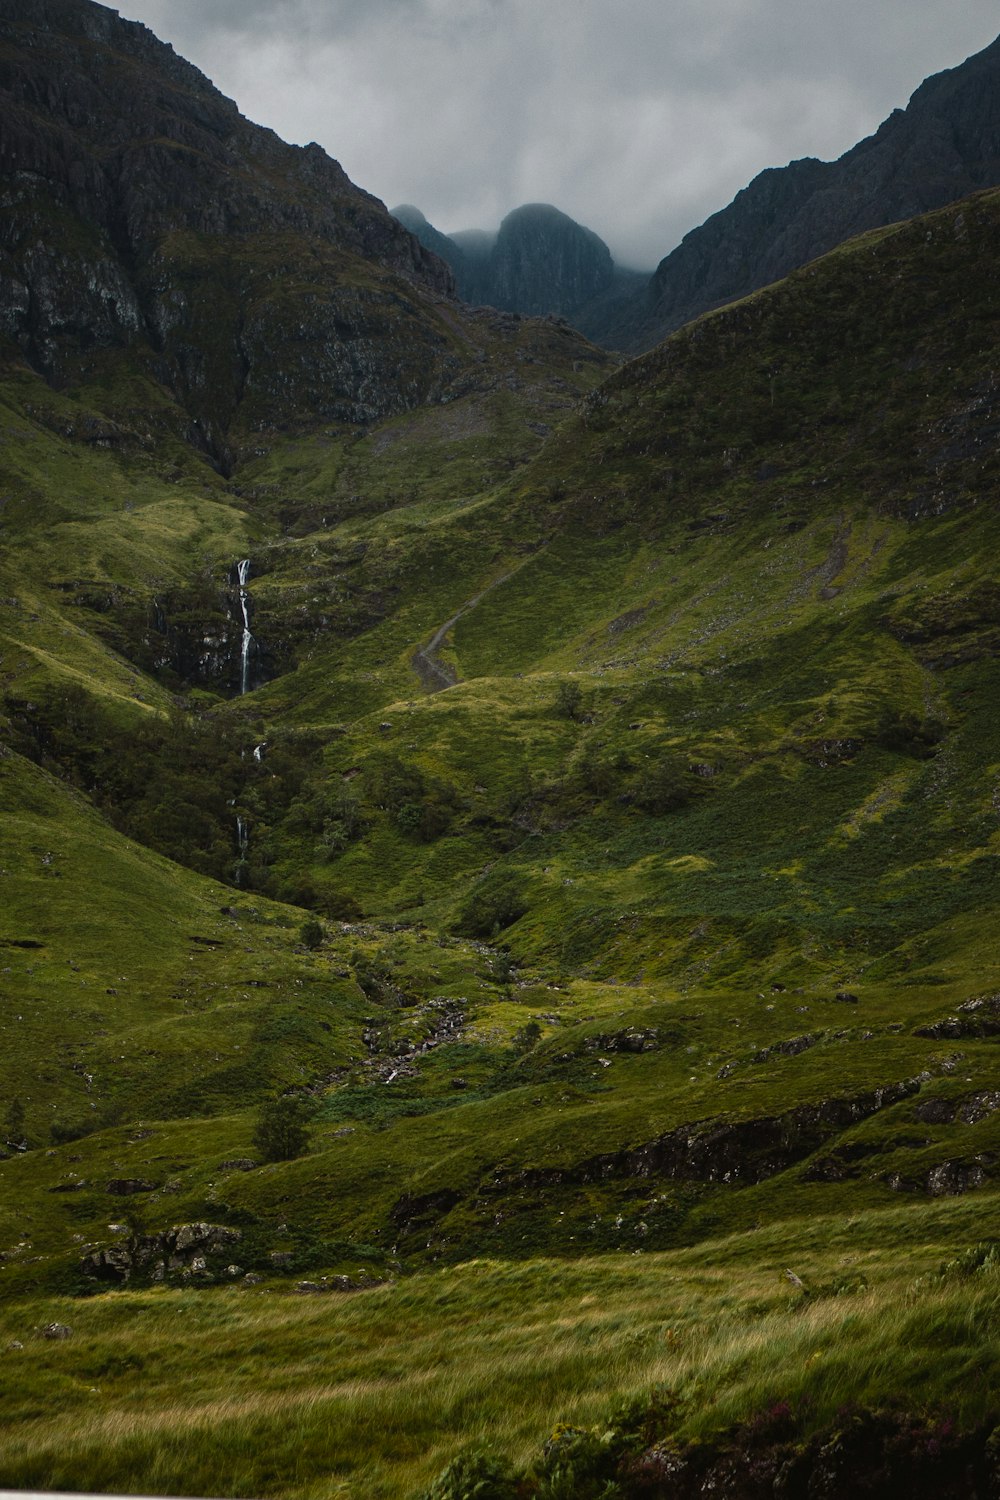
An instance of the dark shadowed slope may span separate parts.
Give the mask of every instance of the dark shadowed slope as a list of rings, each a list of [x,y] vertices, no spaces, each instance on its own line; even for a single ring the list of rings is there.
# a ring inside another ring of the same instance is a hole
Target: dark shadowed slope
[[[734,299],[775,280],[858,233],[940,207],[971,192],[1000,182],[1000,44],[998,40],[959,66],[928,78],[915,92],[905,110],[895,110],[876,132],[833,163],[808,158],[763,172],[724,209],[692,232],[662,261],[653,276],[647,306],[640,312],[625,342],[630,348],[646,348],[706,309]]]

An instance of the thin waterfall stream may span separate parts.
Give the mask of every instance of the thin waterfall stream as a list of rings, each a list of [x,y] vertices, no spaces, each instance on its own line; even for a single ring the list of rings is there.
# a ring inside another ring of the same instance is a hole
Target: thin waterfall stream
[[[237,575],[239,591],[239,602],[243,625],[240,661],[240,694],[244,695],[251,689],[251,655],[255,642],[250,627],[250,604],[247,586],[250,574],[251,561],[248,557],[237,562]],[[236,883],[241,886],[249,839],[249,828],[245,819],[238,815],[236,820],[239,857],[236,873]],[[262,744],[254,750],[254,758],[259,761],[263,748]]]
[[[241,681],[240,690],[242,696],[250,690],[250,659],[254,641],[249,622],[249,596],[247,588],[251,564],[248,558],[237,562],[237,573],[239,588],[239,600],[243,623],[243,631],[241,647]]]

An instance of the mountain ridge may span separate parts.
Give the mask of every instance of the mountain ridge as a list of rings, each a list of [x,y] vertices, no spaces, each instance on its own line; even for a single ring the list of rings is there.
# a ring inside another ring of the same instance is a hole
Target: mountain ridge
[[[488,256],[496,252],[484,245],[472,264],[429,224],[424,238],[457,269],[459,294],[467,300],[561,313],[601,345],[631,354],[641,353],[690,320],[777,280],[860,233],[913,217],[1000,182],[1000,123],[996,103],[1000,55],[1000,38],[963,62],[925,79],[914,91],[906,108],[896,108],[874,132],[831,162],[808,156],[761,172],[726,205],[685,235],[680,244],[662,259],[648,280],[616,267],[616,286],[608,276],[587,295],[560,301],[556,287],[535,288],[531,297],[511,290],[489,270]]]
[[[997,110],[995,82],[1000,68],[999,39],[962,63],[922,81],[905,108],[893,111],[875,132],[831,163],[808,158],[762,172],[727,206],[691,232],[660,263],[651,279],[649,309],[641,315],[630,347],[647,347],[700,313],[770,283],[854,235],[926,212],[1000,181],[1000,115]]]

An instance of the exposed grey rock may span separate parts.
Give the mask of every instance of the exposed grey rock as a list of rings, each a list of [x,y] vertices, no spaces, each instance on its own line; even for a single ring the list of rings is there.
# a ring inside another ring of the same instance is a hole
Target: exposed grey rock
[[[938,1097],[918,1101],[915,1107],[914,1113],[917,1119],[923,1123],[930,1124],[949,1124],[954,1121],[957,1110],[957,1101],[950,1099]]]
[[[814,1046],[823,1039],[824,1034],[820,1032],[797,1036],[780,1041],[758,1051],[751,1056],[750,1061],[756,1064],[765,1063],[778,1056],[787,1057],[798,1055]]]
[[[160,1280],[168,1273],[207,1273],[211,1260],[228,1252],[243,1237],[240,1230],[221,1225],[198,1222],[179,1225],[156,1233],[133,1236],[126,1241],[91,1251],[82,1258],[81,1267],[84,1274],[96,1280],[125,1283],[136,1273],[143,1272]]]
[[[996,993],[971,997],[958,1006],[959,1012],[963,1014],[980,1014],[996,1016],[1000,1016],[1000,994]]]
[[[685,1124],[648,1142],[587,1158],[570,1166],[530,1167],[512,1171],[499,1167],[478,1188],[480,1200],[519,1189],[537,1189],[566,1184],[583,1184],[618,1179],[657,1179],[709,1183],[748,1185],[763,1181],[808,1158],[840,1132],[918,1092],[920,1081],[909,1079],[844,1098],[833,1098],[798,1107],[782,1115],[738,1120],[712,1119]],[[423,1232],[460,1202],[463,1194],[448,1187],[425,1195],[403,1194],[392,1209],[392,1219],[401,1233]]]
[[[915,1029],[913,1035],[933,1039],[985,1038],[1000,1035],[1000,995],[993,994],[972,997],[957,1006],[957,1014]]]
[[[975,1124],[1000,1109],[1000,1092],[993,1090],[986,1090],[974,1094],[960,1104],[958,1111],[958,1119],[963,1123],[969,1125]]]
[[[567,316],[611,284],[614,268],[609,250],[601,239],[549,204],[529,204],[513,211],[502,222],[491,256],[491,302],[499,308],[529,314],[552,313]]]
[[[654,1027],[638,1028],[630,1026],[616,1032],[602,1034],[588,1039],[586,1045],[589,1050],[637,1054],[657,1050],[660,1045],[659,1031]]]
[[[438,256],[450,266],[460,289],[463,281],[468,279],[469,272],[465,254],[454,239],[436,229],[419,209],[411,205],[401,205],[391,210],[392,216],[402,224],[428,249]],[[464,300],[474,300],[466,296]]]
[[[887,1186],[897,1192],[921,1192],[933,1197],[960,1195],[983,1186],[990,1178],[989,1168],[993,1165],[992,1157],[978,1156],[971,1161],[947,1160],[938,1164],[925,1173],[912,1176],[902,1173],[893,1173],[885,1179]]]

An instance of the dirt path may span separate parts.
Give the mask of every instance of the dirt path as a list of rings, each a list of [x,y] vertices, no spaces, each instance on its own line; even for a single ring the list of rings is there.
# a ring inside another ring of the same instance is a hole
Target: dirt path
[[[452,686],[459,680],[456,672],[440,660],[436,654],[449,632],[462,617],[476,606],[484,596],[513,576],[514,569],[497,578],[472,598],[465,602],[455,614],[437,629],[426,645],[418,648],[410,661],[427,692],[437,692]]]

